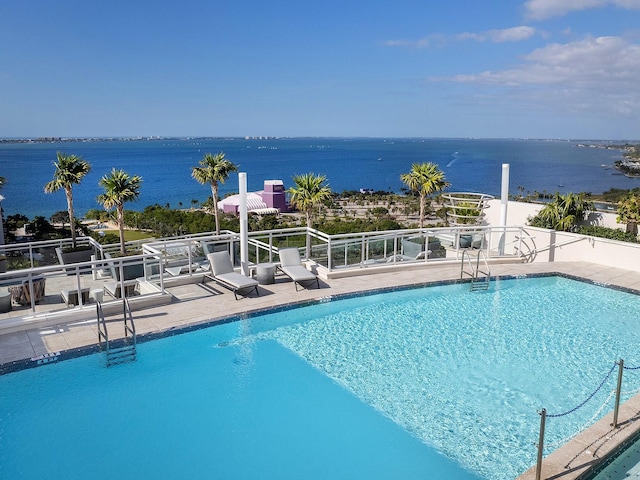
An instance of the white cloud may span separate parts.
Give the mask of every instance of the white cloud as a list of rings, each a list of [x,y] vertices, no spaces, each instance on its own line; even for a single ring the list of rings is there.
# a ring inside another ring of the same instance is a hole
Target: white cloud
[[[535,102],[545,102],[558,108],[577,110],[593,109],[594,113],[602,111],[616,112],[625,114],[640,109],[640,84],[637,80],[640,75],[640,45],[632,44],[619,37],[599,37],[566,44],[552,44],[533,51],[525,57],[525,63],[512,69],[500,71],[488,71],[472,74],[459,75],[446,79],[461,84],[472,84],[486,87],[496,98],[507,96],[529,102],[536,96]]]
[[[640,9],[640,0],[527,0],[524,5],[526,12],[526,17],[533,20],[542,20],[565,15],[570,12],[603,7],[610,5],[626,9]]]
[[[516,42],[526,40],[534,35],[536,31],[533,27],[525,26],[520,26],[511,28],[499,30],[491,30],[487,32],[487,36],[491,41],[496,43],[509,42]]]
[[[412,46],[412,42],[405,40],[389,40],[385,42],[384,43],[385,46],[394,47],[405,47]]]
[[[466,32],[452,36],[447,36],[440,34],[433,34],[418,40],[392,40],[385,42],[385,46],[398,47],[428,48],[435,45],[442,47],[453,41],[463,41],[490,42],[494,43],[515,42],[526,40],[536,34],[536,29],[528,26],[518,26],[510,28],[489,30],[479,33]]]

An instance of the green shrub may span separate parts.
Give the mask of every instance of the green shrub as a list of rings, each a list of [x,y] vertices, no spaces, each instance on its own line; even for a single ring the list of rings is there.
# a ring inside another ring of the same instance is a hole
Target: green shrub
[[[640,243],[636,235],[617,229],[599,226],[580,226],[576,232],[580,234],[609,239],[636,243]]]

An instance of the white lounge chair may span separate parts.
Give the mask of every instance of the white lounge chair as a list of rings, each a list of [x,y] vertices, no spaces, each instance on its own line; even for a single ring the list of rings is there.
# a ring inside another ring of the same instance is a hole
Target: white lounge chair
[[[309,285],[315,281],[319,289],[319,280],[316,274],[306,269],[302,264],[298,248],[290,247],[292,248],[282,248],[278,251],[281,263],[279,267],[283,273],[293,280],[297,291],[298,291],[298,284],[306,288],[303,284],[304,281]]]
[[[213,280],[226,287],[232,290],[237,301],[237,292],[241,290],[254,289],[259,297],[258,281],[235,272],[233,268],[229,254],[221,251],[207,254],[207,258],[211,269]]]

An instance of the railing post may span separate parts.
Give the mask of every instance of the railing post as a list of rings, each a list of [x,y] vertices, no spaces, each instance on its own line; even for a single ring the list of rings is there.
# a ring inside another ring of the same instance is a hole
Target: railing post
[[[617,363],[619,367],[618,372],[618,377],[616,391],[615,402],[612,427],[617,428],[618,426],[618,419],[620,400],[622,383],[622,379],[624,367],[624,360],[620,359]]]
[[[541,480],[542,466],[543,455],[544,443],[545,427],[546,419],[546,409],[544,408],[538,412],[541,416],[540,425],[537,460],[536,475],[535,480]]]

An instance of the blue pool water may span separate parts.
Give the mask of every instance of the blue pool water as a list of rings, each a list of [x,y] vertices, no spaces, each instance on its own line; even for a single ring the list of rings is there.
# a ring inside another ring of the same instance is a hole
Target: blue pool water
[[[635,314],[640,308],[639,296],[559,277],[505,280],[494,283],[488,292],[470,293],[468,285],[450,285],[397,291],[336,301],[273,313],[140,344],[138,362],[105,369],[101,355],[91,355],[0,376],[0,478],[113,478],[192,478],[373,478],[512,479],[535,463],[539,416],[535,412],[545,406],[551,414],[563,412],[584,401],[618,358],[624,358],[627,365],[639,365],[640,326]],[[547,442],[559,441],[587,422],[608,393],[608,385],[586,407],[570,417],[548,420]],[[630,376],[624,390],[640,385],[639,381]]]

